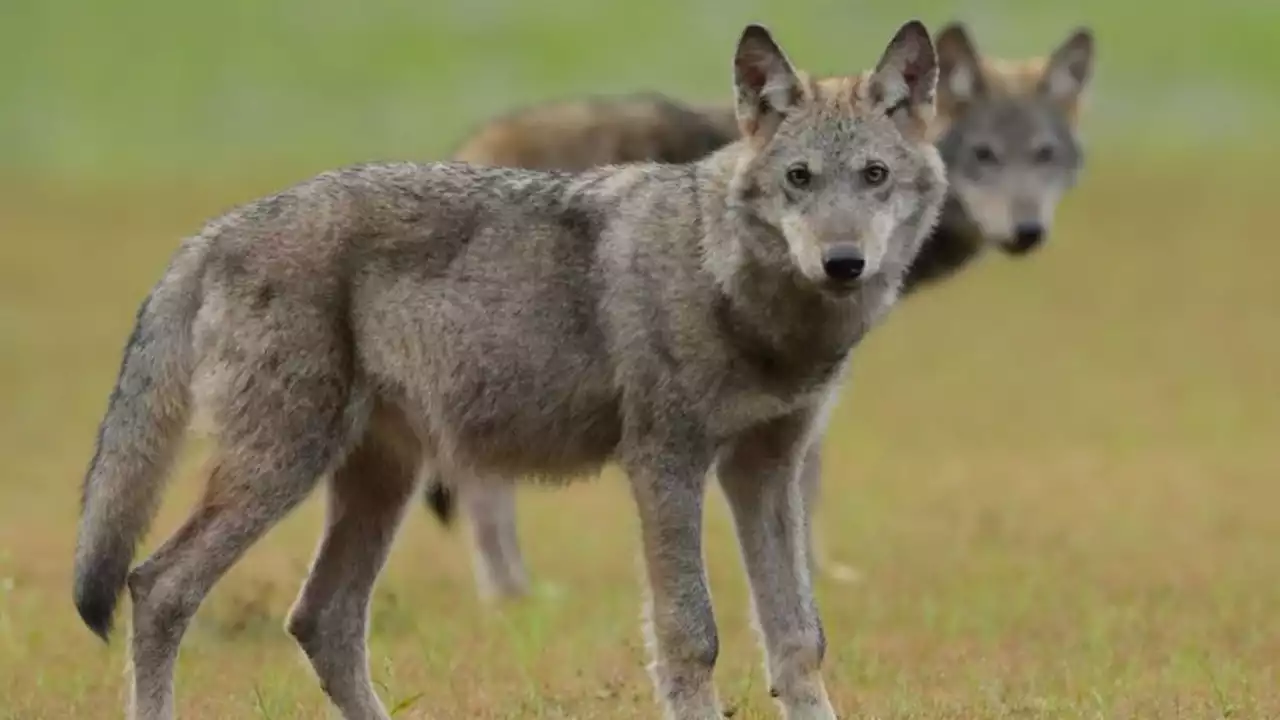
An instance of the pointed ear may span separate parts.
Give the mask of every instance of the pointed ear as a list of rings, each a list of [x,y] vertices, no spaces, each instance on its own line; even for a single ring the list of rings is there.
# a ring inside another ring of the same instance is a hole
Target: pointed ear
[[[965,26],[961,23],[956,22],[947,25],[937,34],[935,42],[939,67],[938,91],[939,99],[951,104],[960,104],[980,96],[987,90],[976,48]]]
[[[1085,27],[1077,30],[1050,56],[1043,74],[1039,82],[1039,88],[1041,92],[1054,100],[1068,105],[1074,104],[1085,89],[1091,78],[1094,54],[1094,41],[1091,31]]]
[[[905,120],[910,119],[913,125],[932,120],[935,108],[935,93],[938,76],[937,56],[927,30],[921,22],[913,20],[902,26],[890,42],[871,77],[870,91],[875,107],[882,109],[901,124]]]
[[[758,24],[747,25],[740,38],[734,57],[734,77],[737,121],[743,137],[766,138],[772,134],[784,116],[798,105],[802,96],[801,83],[792,65],[765,27]]]

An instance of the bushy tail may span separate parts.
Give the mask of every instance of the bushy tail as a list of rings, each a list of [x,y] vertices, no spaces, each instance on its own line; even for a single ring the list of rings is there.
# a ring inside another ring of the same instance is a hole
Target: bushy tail
[[[424,489],[424,500],[428,508],[442,525],[450,526],[455,514],[456,500],[454,491],[434,475],[427,480]]]
[[[84,481],[74,569],[74,600],[82,620],[105,641],[109,634],[115,607],[124,587],[136,545],[148,529],[158,507],[163,487],[189,418],[190,386],[194,363],[191,330],[200,302],[200,277],[204,262],[205,242],[198,238],[187,241],[175,256],[166,273],[139,309],[135,325],[124,352],[119,375],[98,433],[95,452]]]

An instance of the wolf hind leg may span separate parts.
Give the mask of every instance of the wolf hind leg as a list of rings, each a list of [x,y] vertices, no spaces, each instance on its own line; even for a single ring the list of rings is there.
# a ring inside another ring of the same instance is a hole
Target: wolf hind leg
[[[373,689],[367,661],[368,615],[373,588],[384,565],[403,515],[416,493],[420,453],[401,416],[387,408],[376,409],[368,430],[332,477],[328,490],[326,529],[307,578],[285,625],[304,651],[327,696],[348,720],[384,720],[390,717]]]
[[[342,449],[340,409],[335,408],[328,420],[315,415],[302,422],[253,413],[253,437],[233,430],[214,458],[204,495],[183,525],[157,551],[129,574],[128,587],[132,601],[131,665],[132,669],[131,716],[138,720],[166,720],[173,717],[173,677],[179,646],[188,624],[213,586],[252,544],[307,497]],[[265,439],[262,427],[280,431]]]

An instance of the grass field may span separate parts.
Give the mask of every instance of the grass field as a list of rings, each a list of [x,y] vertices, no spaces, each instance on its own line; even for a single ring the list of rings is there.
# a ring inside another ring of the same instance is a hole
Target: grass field
[[[1044,50],[1080,21],[1097,27],[1102,63],[1089,123],[1090,163],[1044,251],[1019,261],[994,256],[954,282],[911,299],[865,345],[826,444],[826,489],[818,526],[834,555],[863,572],[859,585],[818,585],[830,646],[825,676],[844,718],[1280,718],[1280,248],[1272,221],[1280,151],[1266,134],[1280,118],[1280,5],[1223,0],[1208,7],[1091,1],[1073,5],[1029,3],[676,2],[606,5],[585,0],[428,2],[382,0],[363,6],[333,0],[205,3],[16,0],[0,9],[0,448],[0,718],[119,717],[125,684],[122,635],[105,648],[80,624],[70,601],[70,564],[80,480],[134,310],[179,238],[219,211],[335,164],[381,157],[436,157],[483,115],[539,97],[652,87],[699,99],[725,96],[729,49],[744,20],[768,21],[801,65],[834,72],[867,66],[898,23],[916,11],[929,22],[969,17],[981,43],[1010,55]],[[412,512],[375,597],[371,651],[384,699],[404,718],[654,718],[638,625],[637,531],[624,484],[610,473],[597,483],[522,493],[521,531],[540,592],[526,603],[492,611],[475,606],[465,542]],[[218,587],[189,630],[177,674],[180,718],[325,718],[324,696],[281,626],[319,534],[319,496],[257,546]],[[739,718],[774,717],[747,617],[746,591],[725,509],[713,491],[708,520],[708,556],[721,636],[720,690]],[[171,489],[149,546],[175,528],[199,488],[197,447]]]

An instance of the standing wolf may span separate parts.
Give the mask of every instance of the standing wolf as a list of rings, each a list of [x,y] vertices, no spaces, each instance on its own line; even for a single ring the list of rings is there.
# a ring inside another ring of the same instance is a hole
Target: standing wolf
[[[700,543],[704,482],[713,467],[732,508],[772,690],[787,718],[835,718],[820,672],[825,642],[806,561],[807,509],[797,467],[821,429],[852,349],[892,306],[908,268],[941,210],[946,184],[942,161],[926,136],[937,82],[936,56],[925,26],[913,21],[897,32],[874,70],[854,79],[815,81],[797,72],[763,26],[749,25],[739,39],[733,65],[741,140],[694,164],[617,166],[576,174],[472,166],[460,163],[367,165],[329,172],[217,218],[183,244],[139,311],[86,478],[76,552],[74,598],[85,624],[106,638],[120,592],[127,585],[132,601],[132,716],[171,718],[174,667],[185,628],[210,589],[250,546],[329,476],[327,529],[286,626],[310,659],[323,690],[346,718],[389,718],[369,681],[365,639],[370,596],[425,458],[464,484],[475,475],[586,476],[613,459],[626,469],[639,517],[648,589],[646,627],[657,699],[667,718],[707,720],[721,717],[711,676],[719,647]],[[217,444],[203,498],[182,527],[131,573],[131,557],[154,514],[178,441],[194,409],[210,418]]]
[[[924,244],[903,285],[904,296],[952,276],[981,255],[985,247],[997,247],[1011,256],[1023,256],[1040,246],[1048,234],[1058,200],[1074,184],[1083,159],[1076,127],[1083,95],[1092,73],[1093,41],[1090,31],[1079,28],[1049,56],[1018,61],[981,58],[964,25],[952,22],[936,38],[939,61],[938,114],[932,130],[948,170],[950,190],[940,223]],[[710,141],[716,149],[737,139],[737,130],[725,121],[732,107],[692,108],[652,92],[627,96],[549,103],[495,118],[462,144],[460,157],[480,164],[569,169],[632,161],[652,152],[648,159],[681,162],[696,160],[698,149]],[[448,525],[459,501],[469,521],[477,586],[483,599],[515,597],[527,592],[527,575],[517,535],[513,481],[494,476],[458,489],[437,472],[425,482],[425,498],[435,516]],[[852,569],[827,561],[824,553],[814,552],[818,569],[841,581],[854,577]],[[815,500],[821,471],[817,449],[804,471]]]

